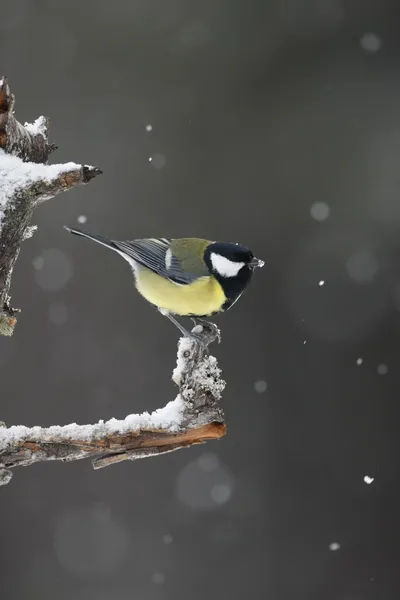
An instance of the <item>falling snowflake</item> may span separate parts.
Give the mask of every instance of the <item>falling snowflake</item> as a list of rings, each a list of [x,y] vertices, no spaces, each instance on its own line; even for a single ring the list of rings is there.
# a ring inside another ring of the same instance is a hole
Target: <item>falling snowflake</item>
[[[367,485],[371,484],[374,480],[374,478],[367,475],[365,476],[364,477],[364,481]]]
[[[340,544],[337,542],[333,542],[329,544],[329,550],[334,551],[338,551],[340,548]]]

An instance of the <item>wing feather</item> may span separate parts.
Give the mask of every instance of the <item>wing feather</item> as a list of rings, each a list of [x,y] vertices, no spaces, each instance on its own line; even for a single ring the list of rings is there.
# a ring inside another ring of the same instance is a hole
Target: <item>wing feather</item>
[[[186,272],[181,261],[172,253],[172,240],[167,238],[149,238],[130,241],[114,241],[115,245],[123,252],[140,264],[150,269],[160,275],[178,284],[186,285],[196,280],[199,276],[193,273]],[[170,251],[168,256],[167,251]]]

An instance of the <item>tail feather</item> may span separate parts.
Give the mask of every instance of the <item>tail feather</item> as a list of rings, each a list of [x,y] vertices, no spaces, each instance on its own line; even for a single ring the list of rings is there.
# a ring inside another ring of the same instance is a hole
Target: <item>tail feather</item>
[[[111,240],[103,236],[92,234],[86,231],[72,228],[65,226],[64,227],[67,231],[73,234],[84,237],[101,244],[116,251],[120,251],[119,250],[115,243]]]

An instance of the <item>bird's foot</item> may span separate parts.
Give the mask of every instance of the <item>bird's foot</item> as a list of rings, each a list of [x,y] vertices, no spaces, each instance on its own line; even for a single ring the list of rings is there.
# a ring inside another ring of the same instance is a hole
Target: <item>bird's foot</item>
[[[219,344],[221,341],[221,335],[220,330],[215,323],[203,319],[191,317],[191,319],[195,326],[192,331],[192,335],[195,332],[204,338],[207,338],[207,345],[217,340]]]
[[[202,356],[208,357],[210,353],[208,346],[216,338],[210,338],[204,330],[201,325],[197,325],[185,336],[191,341],[192,341],[197,349],[196,357],[198,361]]]
[[[172,314],[165,310],[158,308],[159,312],[168,318],[179,330],[184,336],[194,340],[199,347],[199,350],[204,354],[209,354],[207,347],[217,339],[219,344],[221,340],[220,330],[215,324],[204,319],[191,317],[191,319],[194,323],[195,327],[189,333],[185,328]]]

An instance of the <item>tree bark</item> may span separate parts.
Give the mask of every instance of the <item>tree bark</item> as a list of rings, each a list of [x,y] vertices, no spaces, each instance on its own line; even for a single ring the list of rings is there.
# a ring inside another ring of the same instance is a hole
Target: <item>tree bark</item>
[[[10,292],[12,272],[23,241],[32,235],[33,229],[30,224],[34,210],[38,204],[77,185],[86,184],[102,172],[97,167],[85,166],[69,163],[62,165],[47,165],[48,157],[57,147],[53,144],[49,144],[47,138],[48,120],[44,117],[39,117],[34,124],[21,125],[14,116],[15,97],[10,90],[7,80],[4,76],[0,81],[0,262],[0,335],[12,335],[16,321],[17,310],[10,307]]]
[[[101,421],[94,425],[78,426],[74,424],[68,426],[44,428],[38,427],[29,428],[21,426],[0,428],[0,485],[5,485],[11,480],[13,468],[50,460],[58,460],[67,462],[91,457],[93,466],[97,469],[124,461],[158,455],[223,437],[227,431],[223,412],[220,406],[221,395],[225,386],[216,359],[208,354],[208,345],[216,339],[220,331],[203,326],[202,339],[186,337],[179,341],[177,366],[173,374],[173,381],[179,386],[179,394],[175,400],[160,411],[156,411],[150,415],[130,415],[123,421],[111,420],[107,422]]]
[[[73,424],[62,427],[54,426],[48,428],[17,426],[7,427],[0,421],[0,486],[10,482],[13,468],[50,460],[71,461],[90,457],[95,469],[123,461],[157,455],[222,437],[226,432],[224,415],[219,403],[225,385],[215,358],[208,354],[208,345],[219,338],[219,329],[204,324],[195,336],[181,338],[178,348],[178,362],[172,378],[179,388],[179,393],[175,400],[150,414],[130,415],[123,420],[100,421],[96,424],[80,426]],[[87,183],[102,172],[96,167],[69,163],[57,165],[46,165],[49,155],[57,148],[47,142],[48,120],[41,116],[32,124],[21,125],[14,117],[14,97],[11,93],[6,78],[0,80],[0,335],[12,335],[16,319],[16,309],[11,308],[9,295],[12,273],[23,240],[32,235],[33,229],[30,224],[34,210],[39,203],[75,186]]]

